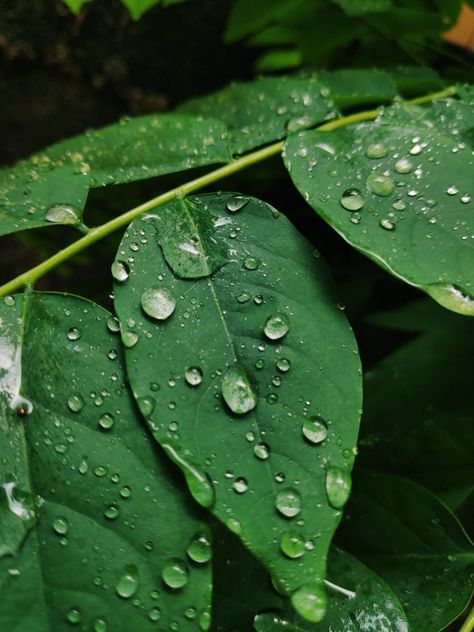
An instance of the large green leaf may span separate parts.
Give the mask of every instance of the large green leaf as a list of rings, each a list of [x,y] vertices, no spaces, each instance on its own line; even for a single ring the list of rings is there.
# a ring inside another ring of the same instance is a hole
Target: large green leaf
[[[225,162],[231,159],[227,143],[227,130],[221,122],[180,115],[154,115],[125,119],[116,124],[75,137],[49,147],[45,151],[0,172],[0,235],[30,228],[55,224],[69,224],[81,226],[81,217],[90,188],[134,181],[214,163]]]
[[[345,547],[379,574],[397,594],[407,615],[411,632],[439,632],[460,614],[471,598],[474,575],[474,548],[456,518],[433,494],[406,479],[380,472],[359,470],[354,480],[354,492],[338,537]]]
[[[215,93],[189,101],[180,107],[177,111],[222,120],[230,130],[230,144],[232,152],[239,154],[264,144],[281,139],[290,131],[311,127],[334,115],[334,109],[326,87],[313,77],[264,77],[255,81],[244,83],[235,83]]]
[[[374,69],[346,69],[329,72],[325,72],[321,74],[321,79],[330,90],[330,94],[336,106],[342,109],[371,104],[379,104],[392,101],[397,94],[395,84],[390,74],[382,70]]]
[[[335,547],[331,547],[328,560],[328,609],[324,621],[318,624],[309,623],[293,612],[288,601],[276,592],[268,575],[257,561],[246,551],[235,537],[220,530],[214,534],[215,589],[213,593],[213,621],[215,632],[249,632],[254,629],[252,623],[255,619],[255,630],[278,630],[314,632],[358,632],[362,629],[366,632],[407,632],[406,619],[398,599],[384,581],[351,555]]]
[[[289,136],[284,150],[286,165],[294,182],[311,206],[352,245],[397,277],[425,291],[445,307],[464,314],[474,315],[474,249],[472,243],[474,235],[473,157],[468,147],[448,131],[444,134],[442,121],[438,121],[439,132],[419,116],[419,108],[404,107],[402,117],[399,112],[380,116],[377,121],[338,129],[330,133],[309,131]]]
[[[156,448],[141,422],[133,400],[126,387],[119,338],[107,328],[116,329],[114,320],[105,310],[85,300],[69,296],[35,293],[8,299],[1,305],[0,436],[1,483],[0,488],[0,584],[1,588],[0,619],[5,630],[68,630],[71,623],[88,630],[145,630],[164,629],[178,621],[180,630],[198,630],[198,618],[208,618],[210,587],[209,546],[209,534],[192,505],[179,474]]]
[[[128,373],[135,396],[156,437],[172,459],[182,467],[194,497],[239,535],[248,548],[263,561],[281,590],[297,603],[305,593],[308,601],[320,599],[327,550],[349,492],[360,405],[360,367],[354,338],[337,303],[324,265],[304,239],[283,216],[263,202],[233,194],[212,194],[175,201],[136,221],[128,228],[114,264],[116,309],[121,322]],[[295,561],[282,553],[280,541],[294,532],[309,545],[301,560]]]
[[[434,330],[405,345],[386,358],[366,376],[363,432],[361,442],[363,462],[384,470],[409,476],[436,492],[454,509],[460,506],[474,488],[474,434],[472,430],[472,401],[466,395],[472,387],[472,359],[474,352],[473,324],[459,316],[453,327]]]

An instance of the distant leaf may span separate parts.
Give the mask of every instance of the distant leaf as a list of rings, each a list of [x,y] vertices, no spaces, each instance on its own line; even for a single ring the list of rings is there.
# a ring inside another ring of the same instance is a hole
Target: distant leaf
[[[398,596],[407,614],[410,632],[439,632],[461,613],[471,599],[474,574],[474,549],[456,518],[436,497],[426,490],[405,479],[382,473],[359,470],[354,482],[354,492],[343,524],[338,532],[339,542],[381,576]]]
[[[34,293],[7,299],[0,309],[2,365],[0,376],[0,405],[3,415],[0,435],[1,482],[0,487],[1,579],[0,619],[6,630],[63,630],[77,623],[78,628],[101,630],[131,629],[141,631],[156,629],[156,620],[166,629],[179,619],[180,630],[196,630],[196,624],[183,615],[191,605],[199,614],[208,610],[210,595],[210,564],[190,555],[189,543],[200,533],[209,542],[208,529],[198,517],[177,473],[154,447],[125,384],[119,339],[106,328],[116,326],[109,313],[92,303],[72,296]]]
[[[85,4],[91,1],[92,0],[63,0],[73,13],[77,15]]]
[[[362,16],[368,13],[386,12],[392,5],[392,0],[332,0],[333,2],[341,7],[348,16]]]
[[[122,328],[129,377],[135,396],[155,435],[170,457],[182,467],[194,497],[223,521],[268,568],[280,590],[297,600],[305,590],[308,601],[321,600],[327,550],[350,490],[350,474],[357,431],[360,400],[359,365],[355,341],[336,301],[323,263],[315,257],[310,246],[282,215],[261,201],[233,194],[211,194],[175,201],[132,223],[117,253],[117,265],[127,266],[127,277],[116,275],[115,302]],[[312,543],[299,563],[282,554],[280,542],[290,531]]]
[[[303,132],[288,137],[284,152],[286,165],[295,184],[311,206],[352,245],[397,277],[423,290],[448,309],[470,315],[474,314],[474,250],[472,243],[474,232],[473,158],[465,143],[461,143],[449,126],[437,121],[438,130],[418,116],[420,108],[390,108],[373,123],[364,123],[338,129],[330,133],[314,131]]]
[[[437,73],[431,68],[424,66],[400,66],[395,68],[386,70],[391,74],[397,91],[406,97],[411,97],[436,91],[442,89],[443,82]]]
[[[152,115],[123,120],[119,123],[72,138],[52,146],[31,158],[12,167],[0,170],[0,235],[30,228],[55,224],[65,224],[80,225],[89,189],[96,187],[134,181],[214,163],[225,162],[231,159],[226,140],[227,131],[223,124],[217,121],[196,119],[191,117],[172,114],[168,115]]]
[[[144,13],[154,6],[160,3],[160,0],[122,0],[122,3],[127,7],[130,12],[131,16],[136,20],[140,19]]]
[[[256,2],[252,0],[235,0],[230,13],[224,37],[226,41],[230,43],[235,42],[261,30],[268,25],[281,21],[285,22],[288,16],[299,10],[306,11],[308,4],[306,0],[280,0],[278,3],[273,0],[260,0]]]
[[[387,310],[373,313],[366,317],[365,321],[371,324],[379,327],[401,331],[414,332],[425,332],[438,329],[463,327],[465,319],[462,315],[444,309],[437,303],[428,298],[423,297],[409,302],[396,309]]]
[[[291,130],[311,127],[334,114],[332,104],[328,98],[323,85],[313,77],[265,77],[251,82],[233,84],[218,92],[185,103],[176,111],[222,120],[230,130],[230,145],[233,152],[238,154],[282,138]]]
[[[288,49],[285,48],[281,49],[275,49],[262,55],[257,61],[254,68],[259,72],[269,72],[286,69],[295,68],[302,64],[302,56],[300,51],[296,49]]]
[[[393,100],[397,93],[393,79],[388,73],[382,70],[374,69],[347,69],[321,73],[320,77],[322,82],[330,89],[332,98],[336,106],[342,109],[371,104],[377,104],[389,102]]]
[[[474,346],[471,322],[454,315],[451,327],[443,327],[443,319],[439,328],[401,347],[376,366],[366,377],[364,420],[361,441],[361,461],[371,466],[410,477],[437,493],[454,509],[460,506],[474,489],[474,435],[472,431],[472,402],[466,395],[472,387],[472,374],[471,369]]]

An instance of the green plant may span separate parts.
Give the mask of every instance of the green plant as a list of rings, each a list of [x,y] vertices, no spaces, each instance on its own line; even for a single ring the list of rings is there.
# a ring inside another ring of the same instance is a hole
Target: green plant
[[[3,598],[0,619],[9,629],[62,629],[69,624],[92,630],[202,630],[276,632],[280,630],[438,632],[458,617],[471,599],[474,552],[459,520],[473,496],[471,406],[468,396],[474,290],[472,168],[473,88],[455,85],[406,101],[402,81],[380,70],[344,70],[326,74],[259,79],[186,103],[174,113],[133,118],[58,144],[1,172],[1,234],[65,224],[83,233],[79,240],[2,286],[0,375],[2,487],[0,519]],[[362,406],[362,374],[356,342],[321,255],[277,208],[246,193],[213,191],[226,178],[256,173],[245,182],[257,191],[268,176],[258,169],[279,156],[305,201],[358,252],[429,297],[370,317],[378,327],[419,333],[373,368],[366,376],[364,414],[352,497],[347,510]],[[112,265],[116,317],[85,298],[33,290],[33,285],[49,272],[120,228],[126,228]],[[199,169],[193,177],[93,229],[86,226],[83,213],[90,190]],[[450,363],[447,380],[441,362]],[[444,353],[433,361],[433,348]]]

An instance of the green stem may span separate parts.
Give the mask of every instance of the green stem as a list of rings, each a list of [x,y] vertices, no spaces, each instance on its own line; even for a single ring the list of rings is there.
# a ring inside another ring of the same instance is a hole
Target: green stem
[[[126,226],[137,217],[169,201],[186,195],[206,187],[213,183],[223,179],[270,157],[281,153],[285,141],[280,141],[261,149],[257,150],[233,161],[226,165],[168,191],[138,206],[100,226],[90,229],[85,235],[51,257],[0,287],[0,296],[5,296],[26,285],[32,285],[40,278],[62,263],[118,229]],[[377,109],[356,113],[325,123],[315,128],[320,131],[329,131],[355,123],[375,119],[381,110]],[[455,87],[449,87],[444,90],[408,101],[413,104],[422,104],[436,99],[445,98],[455,93]]]
[[[473,607],[467,617],[459,631],[460,632],[472,632],[474,629],[474,607]]]

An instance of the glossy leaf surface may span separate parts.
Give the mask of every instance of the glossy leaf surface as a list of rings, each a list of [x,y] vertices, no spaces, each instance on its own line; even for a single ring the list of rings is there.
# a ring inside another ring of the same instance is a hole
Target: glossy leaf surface
[[[389,102],[397,95],[395,84],[390,74],[385,71],[376,69],[346,69],[321,73],[321,80],[330,90],[331,97],[337,107],[343,109]]]
[[[352,245],[397,277],[423,290],[448,309],[470,315],[474,315],[474,250],[472,246],[474,235],[474,193],[473,189],[474,161],[470,148],[438,120],[438,130],[432,128],[432,121],[424,121],[419,109],[407,106],[390,110],[375,122],[358,124],[327,133],[314,131],[302,132],[288,138],[285,149],[286,165],[294,182],[309,204]]]
[[[355,342],[336,300],[323,263],[286,219],[262,201],[233,194],[212,194],[175,201],[132,223],[127,232],[116,257],[128,269],[128,277],[115,282],[115,302],[126,350],[127,368],[134,394],[155,435],[170,456],[184,469],[192,494],[242,539],[248,548],[264,562],[283,593],[290,594],[311,583],[319,591],[325,575],[325,557],[350,489],[350,477],[360,404],[359,362]],[[281,538],[294,531],[309,544],[301,560],[295,561],[282,553]]]
[[[209,544],[209,531],[197,516],[178,471],[153,444],[126,387],[119,338],[108,330],[116,324],[108,312],[89,302],[72,296],[35,293],[8,299],[1,307],[0,438],[1,479],[0,492],[0,584],[1,588],[0,619],[5,629],[46,631],[68,629],[73,626],[97,631],[125,629],[144,630],[166,629],[177,620],[181,631],[199,630],[199,616],[206,618],[210,599],[210,564],[189,556],[190,545],[200,533]]]

